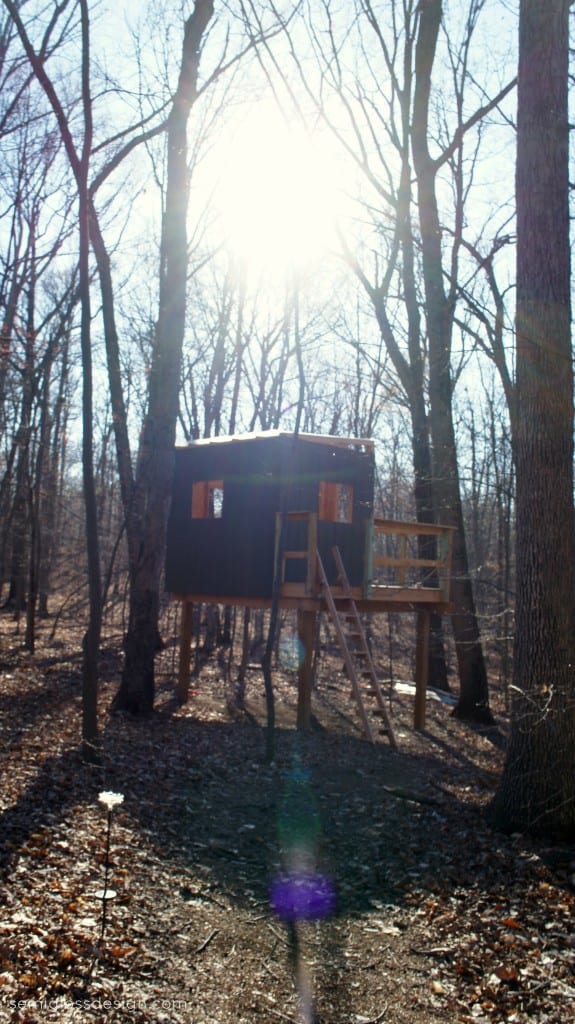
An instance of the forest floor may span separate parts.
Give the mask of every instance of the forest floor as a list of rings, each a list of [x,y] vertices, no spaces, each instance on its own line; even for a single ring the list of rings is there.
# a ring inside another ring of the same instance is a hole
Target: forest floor
[[[25,653],[11,617],[0,615],[0,685],[2,785],[0,801],[0,1022],[184,1022],[188,1024],[238,1024],[309,1021],[308,996],[313,991],[316,1024],[434,1024],[438,1022],[564,1022],[575,1018],[575,850],[491,832],[483,815],[501,769],[506,722],[496,694],[497,729],[478,733],[452,717],[450,704],[429,697],[426,731],[412,729],[413,696],[407,687],[394,692],[391,712],[399,748],[395,753],[383,737],[373,746],[362,737],[338,659],[322,659],[314,701],[317,728],[307,736],[295,731],[296,688],[292,672],[276,673],[277,730],[275,762],[265,765],[263,682],[259,672],[250,672],[244,713],[229,711],[226,688],[215,662],[204,666],[186,707],[176,706],[171,679],[161,676],[155,715],[142,722],[108,712],[119,679],[119,644],[111,639],[102,656],[101,718],[102,766],[90,768],[80,760],[81,685],[79,629],[61,629],[55,642],[41,635],[33,658]],[[308,872],[320,873],[317,891],[337,893],[332,915],[289,926],[270,907],[270,885],[284,876],[290,857]],[[108,885],[115,891],[103,921],[101,893],[105,879],[107,813],[97,796],[105,789],[125,796],[111,820]]]

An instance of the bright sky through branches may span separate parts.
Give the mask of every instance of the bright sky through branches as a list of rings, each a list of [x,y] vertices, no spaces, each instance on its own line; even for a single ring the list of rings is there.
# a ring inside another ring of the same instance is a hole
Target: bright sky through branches
[[[276,285],[284,285],[291,277],[304,278],[314,270],[335,246],[337,221],[344,208],[343,182],[340,167],[320,135],[312,136],[299,126],[286,124],[272,101],[260,101],[251,107],[240,123],[224,134],[212,155],[216,181],[214,196],[219,234],[225,247],[245,273],[248,281],[266,278]]]

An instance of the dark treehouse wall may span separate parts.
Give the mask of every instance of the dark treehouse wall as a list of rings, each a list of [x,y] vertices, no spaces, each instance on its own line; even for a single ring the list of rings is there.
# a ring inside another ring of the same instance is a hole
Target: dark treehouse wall
[[[171,510],[167,537],[166,590],[179,594],[270,599],[272,593],[276,513],[285,510],[318,512],[320,481],[353,485],[353,514],[351,523],[319,522],[318,545],[329,575],[335,577],[331,547],[338,543],[352,585],[361,585],[364,573],[366,523],[373,516],[374,453],[286,435],[274,436],[200,442],[176,450],[175,470]],[[192,490],[194,481],[223,481],[223,506],[220,518],[192,518]],[[290,523],[286,547],[292,549],[306,547],[306,531],[304,523]],[[292,563],[287,579],[297,581],[305,579],[305,566]]]

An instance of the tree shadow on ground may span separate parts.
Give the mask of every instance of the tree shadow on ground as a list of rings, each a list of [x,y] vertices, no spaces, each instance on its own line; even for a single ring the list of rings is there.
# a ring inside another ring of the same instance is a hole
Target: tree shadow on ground
[[[262,764],[264,741],[261,727],[251,722],[204,721],[170,709],[169,703],[151,719],[140,722],[120,715],[108,719],[102,738],[103,766],[95,768],[83,764],[77,750],[66,746],[60,753],[27,767],[31,780],[0,816],[0,872],[8,877],[23,849],[29,854],[39,836],[47,847],[78,805],[96,805],[101,789],[115,789],[126,797],[121,810],[142,842],[168,869],[167,877],[182,879],[170,901],[180,902],[183,910],[198,879],[216,899],[223,899],[239,912],[274,918],[269,900],[272,881],[290,867],[290,855],[332,882],[337,896],[335,915],[323,924],[320,936],[311,922],[302,926],[303,948],[321,949],[321,991],[330,993],[330,1006],[338,1005],[338,1020],[350,1019],[352,1003],[347,984],[349,974],[337,921],[365,916],[403,903],[418,877],[423,887],[429,867],[429,826],[440,810],[426,794],[419,768],[410,756],[396,755],[382,745],[371,746],[362,739],[327,731],[307,736],[285,728],[277,729],[275,764]]]
[[[77,750],[66,749],[63,753],[43,759],[33,774],[29,785],[20,793],[19,798],[0,813],[0,874],[8,873],[20,850],[33,835],[40,833],[43,828],[50,828],[64,820],[73,807],[79,803],[96,802],[100,784],[99,771],[84,764]],[[6,799],[7,781],[5,777],[3,795]]]
[[[418,876],[423,881],[439,869],[442,853],[431,841],[434,825],[445,821],[446,808],[428,788],[429,762],[409,754],[395,754],[382,744],[371,745],[362,739],[323,731],[307,735],[283,728],[276,731],[276,762],[271,766],[262,763],[263,740],[261,728],[251,722],[199,721],[185,715],[159,712],[149,724],[113,717],[106,730],[104,745],[107,766],[106,787],[126,793],[125,809],[137,820],[140,828],[167,857],[177,857],[185,866],[207,869],[219,886],[241,904],[244,890],[265,902],[271,880],[290,854],[289,842],[308,844],[317,867],[334,880],[338,895],[338,913],[358,915],[367,914],[382,903],[400,903]],[[448,814],[464,820],[478,816],[452,798]]]
[[[15,690],[0,691],[0,719],[4,751],[16,748],[25,733],[33,729],[36,723],[45,723],[62,709],[66,710],[81,700],[82,675],[82,653],[67,655],[65,662],[59,654],[37,657],[30,665],[34,677],[29,680],[17,663],[6,662],[1,666],[4,672],[11,675],[17,672],[22,673],[22,684]],[[104,648],[100,655],[100,674],[102,682],[117,678],[120,655],[113,648]],[[41,676],[41,685],[37,684]]]
[[[335,1016],[324,1013],[323,1024],[350,1021],[354,1014],[353,972],[349,959],[349,930],[368,935],[361,949],[369,949],[369,934],[385,923],[410,930],[418,909],[439,892],[460,901],[464,892],[512,891],[523,884],[512,842],[489,835],[476,801],[464,802],[465,781],[473,783],[479,767],[456,743],[461,727],[450,724],[453,734],[445,733],[443,719],[430,721],[430,736],[416,739],[407,726],[397,754],[384,742],[371,745],[339,719],[342,729],[335,729],[326,704],[315,702],[323,729],[305,736],[285,724],[293,719],[293,701],[285,714],[280,701],[274,765],[263,764],[264,740],[260,702],[248,703],[251,716],[226,721],[225,702],[203,694],[180,709],[167,693],[160,693],[159,709],[150,719],[137,721],[121,714],[102,719],[103,766],[94,769],[83,764],[77,752],[78,705],[72,709],[65,738],[57,736],[58,716],[47,722],[38,743],[21,744],[25,762],[14,801],[0,817],[0,867],[7,876],[23,851],[27,882],[34,886],[37,864],[42,884],[42,859],[33,859],[34,834],[44,835],[43,844],[57,839],[60,824],[70,825],[79,807],[84,833],[74,833],[76,843],[84,839],[90,865],[101,852],[93,830],[99,819],[84,812],[96,804],[101,789],[121,791],[126,799],[117,814],[114,867],[127,868],[125,924],[141,916],[147,921],[146,944],[168,959],[170,944],[181,941],[197,908],[201,922],[214,929],[211,907],[222,916],[222,949],[251,942],[255,951],[250,964],[262,964],[269,953],[269,927],[284,935],[286,965],[289,960],[287,934],[270,907],[270,885],[295,861],[331,880],[337,895],[335,914],[315,929],[313,922],[302,926],[302,940],[321,963],[318,1007],[338,1005]],[[108,683],[102,686],[102,707],[112,695],[114,672],[110,670]],[[65,873],[67,854],[54,850],[53,861]],[[62,691],[71,698],[73,690],[71,677]],[[52,739],[52,757],[40,745]],[[163,944],[156,929],[167,930]],[[451,792],[440,783],[452,782]]]
[[[316,867],[335,881],[338,914],[367,915],[383,903],[400,904],[418,879],[423,883],[441,869],[442,843],[433,844],[433,833],[444,830],[447,819],[458,824],[478,820],[478,812],[433,789],[432,758],[392,752],[386,744],[368,744],[363,738],[324,729],[308,735],[281,727],[276,732],[276,760],[272,766],[262,763],[264,734],[253,715],[234,721],[200,720],[168,698],[149,722],[117,715],[107,720],[102,739],[103,767],[84,766],[76,749],[65,749],[61,756],[44,758],[17,802],[1,814],[0,867],[4,867],[30,835],[44,824],[65,816],[75,803],[95,802],[102,787],[125,793],[124,810],[163,855],[180,860],[186,868],[199,867],[240,906],[247,892],[266,902],[271,880],[284,866],[290,851],[284,848],[291,828],[295,845],[301,832]],[[19,745],[21,734],[57,707],[78,699],[79,675],[71,669],[48,688],[6,698],[11,726],[5,733],[5,749]],[[463,767],[473,771],[473,764],[447,742],[429,734],[431,743],[461,760]]]
[[[346,950],[346,931],[352,918],[368,921],[410,906],[414,887],[418,887],[422,898],[441,870],[442,843],[432,843],[434,829],[447,827],[441,806],[426,790],[425,766],[409,755],[395,754],[382,744],[373,746],[361,738],[327,731],[306,735],[280,727],[276,733],[276,761],[270,766],[261,762],[265,745],[262,728],[251,721],[200,721],[182,713],[158,712],[153,721],[136,723],[116,716],[107,725],[104,743],[107,764],[106,787],[125,793],[124,809],[137,824],[139,835],[183,881],[173,897],[184,904],[199,888],[234,908],[241,919],[247,912],[257,920],[272,921],[274,916],[270,903],[270,886],[296,862],[327,880],[336,893],[335,913],[316,927],[311,921],[301,925],[303,958],[311,956],[316,964],[317,1024],[353,1019],[353,990]],[[279,920],[275,927],[285,933],[286,963],[289,959],[289,936]],[[321,1005],[337,1007],[336,1017],[322,1015]],[[256,928],[252,935],[256,948],[261,939]]]

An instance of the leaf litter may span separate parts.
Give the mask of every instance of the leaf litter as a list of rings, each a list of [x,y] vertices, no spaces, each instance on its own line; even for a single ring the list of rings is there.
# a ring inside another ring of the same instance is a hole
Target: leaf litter
[[[264,707],[261,676],[251,673],[244,713],[229,712],[226,686],[215,664],[204,667],[188,706],[176,707],[172,680],[160,679],[156,715],[140,722],[106,713],[118,681],[118,657],[112,644],[103,659],[100,702],[103,764],[96,768],[83,765],[78,754],[81,689],[78,636],[72,631],[56,657],[46,641],[33,660],[19,649],[11,620],[1,617],[3,669],[0,680],[2,782],[0,848],[0,1020],[28,1024],[47,1021],[164,1022],[200,1024],[238,1024],[301,1020],[286,925],[270,910],[270,884],[283,866],[278,824],[295,760],[305,766],[306,788],[319,822],[318,863],[336,887],[337,903],[333,917],[299,924],[299,946],[314,990],[317,1024],[475,1022],[552,1024],[575,1019],[575,851],[517,836],[505,837],[490,831],[482,815],[502,767],[500,747],[451,716],[449,704],[430,700],[425,734],[411,729],[412,697],[408,690],[394,695],[392,713],[400,751],[392,754],[384,738],[373,747],[361,737],[337,661],[330,666],[328,687],[319,679],[314,700],[317,727],[307,736],[295,731],[296,688],[292,674],[276,673],[277,749],[273,766],[262,763]],[[97,798],[102,791],[124,794],[124,802],[113,809],[108,869],[110,889],[103,937],[101,896],[106,870],[106,811]]]

